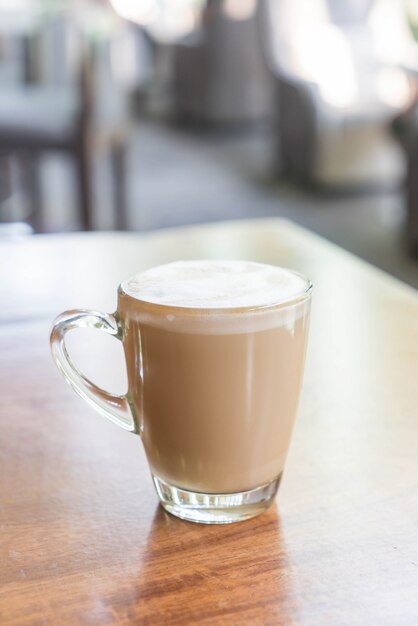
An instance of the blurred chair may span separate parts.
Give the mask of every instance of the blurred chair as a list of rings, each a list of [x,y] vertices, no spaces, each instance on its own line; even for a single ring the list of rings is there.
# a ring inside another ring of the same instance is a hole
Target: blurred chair
[[[278,112],[277,127],[278,161],[283,173],[302,182],[313,183],[337,188],[370,187],[383,184],[393,185],[399,182],[404,170],[402,153],[391,135],[390,122],[399,112],[408,108],[414,96],[415,87],[401,67],[411,54],[413,39],[408,27],[402,0],[281,0],[259,0],[259,18],[267,61],[275,80],[276,106]]]
[[[256,10],[256,0],[209,0],[203,12],[201,28],[187,36],[174,47],[174,93],[178,117],[195,119],[197,121],[220,123],[238,123],[259,120],[271,116],[271,97],[269,76],[262,54],[257,27]]]
[[[55,79],[38,84],[3,87],[0,100],[0,150],[3,156],[12,154],[18,159],[29,194],[32,211],[30,222],[38,233],[47,229],[44,218],[39,169],[41,156],[47,151],[60,151],[71,155],[75,165],[78,199],[78,218],[82,229],[89,230],[94,227],[92,204],[92,157],[96,148],[105,149],[110,157],[113,173],[115,220],[117,228],[126,228],[125,183],[124,176],[125,116],[115,115],[114,98],[116,90],[114,85],[102,84],[98,90],[96,84],[99,72],[93,66],[93,50],[81,33],[77,32],[70,52],[73,60],[73,71],[66,74],[62,55],[55,64],[49,59],[49,69],[55,70]],[[52,50],[58,50],[60,46],[54,46]]]
[[[394,132],[403,148],[405,152],[407,160],[407,171],[405,187],[406,215],[405,233],[406,237],[406,242],[411,253],[418,256],[418,98],[411,109],[396,119],[393,128]],[[418,68],[415,72],[418,77]]]
[[[414,139],[409,146],[408,155],[407,181],[406,186],[407,208],[407,215],[406,232],[407,242],[411,252],[418,257],[418,122],[414,134]]]
[[[43,87],[25,86],[3,91],[0,101],[0,150],[7,155],[13,154],[18,160],[30,201],[31,214],[30,221],[38,232],[45,230],[39,175],[40,159],[45,151],[54,150],[67,152],[73,157],[75,164],[78,195],[79,220],[83,229],[92,229],[91,191],[90,184],[91,179],[89,141],[90,107],[88,97],[88,80],[87,67],[80,67],[80,84],[78,95],[75,90],[54,90]]]
[[[16,1],[11,2],[10,0],[5,2],[0,0],[0,81],[2,85],[19,82],[28,82],[30,78],[29,56],[30,58],[30,44],[31,38],[28,36],[38,31],[40,19],[39,18],[40,13],[34,2]]]

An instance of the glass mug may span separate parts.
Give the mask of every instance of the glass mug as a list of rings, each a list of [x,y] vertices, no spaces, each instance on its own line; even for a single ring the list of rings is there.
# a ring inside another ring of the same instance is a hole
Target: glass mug
[[[114,315],[85,310],[74,310],[63,313],[55,320],[51,335],[51,348],[56,364],[72,388],[100,413],[123,428],[141,437],[160,502],[167,511],[185,520],[207,523],[228,523],[250,518],[266,510],[273,500],[279,486],[296,414],[304,367],[312,286],[311,282],[295,272],[267,265],[240,261],[184,261],[153,268],[121,283],[118,290],[118,307]],[[123,342],[128,378],[128,389],[125,395],[114,395],[99,388],[82,375],[72,363],[65,346],[65,333],[79,327],[96,328],[114,336]]]

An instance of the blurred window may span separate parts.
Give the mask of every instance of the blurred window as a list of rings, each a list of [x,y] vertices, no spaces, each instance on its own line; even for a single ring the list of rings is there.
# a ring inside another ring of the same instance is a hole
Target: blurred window
[[[333,23],[334,23],[340,26],[347,26],[362,22],[366,19],[373,4],[373,0],[328,0],[328,9]]]
[[[329,23],[325,23],[313,29],[308,28],[303,32],[298,33],[295,39],[295,52],[294,65],[298,75],[316,83],[325,102],[336,107],[346,107],[352,105],[357,95],[357,81],[351,51],[347,41],[340,29]]]
[[[223,7],[223,11],[226,16],[231,19],[238,21],[243,20],[247,20],[251,18],[255,12],[256,6],[256,0],[224,0]]]
[[[414,37],[418,42],[418,0],[405,0],[407,15],[410,27]]]
[[[156,39],[166,41],[173,41],[181,37],[194,30],[199,23],[202,9],[205,4],[205,0],[110,0],[115,11],[122,17],[138,24],[147,29]]]

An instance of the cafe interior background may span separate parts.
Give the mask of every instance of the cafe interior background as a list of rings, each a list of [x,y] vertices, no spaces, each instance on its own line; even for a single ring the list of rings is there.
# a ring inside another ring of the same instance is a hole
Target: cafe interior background
[[[293,220],[412,285],[418,287],[418,0],[151,0],[0,0],[0,240],[79,230],[120,230],[145,231],[188,224],[262,217],[281,217]]]

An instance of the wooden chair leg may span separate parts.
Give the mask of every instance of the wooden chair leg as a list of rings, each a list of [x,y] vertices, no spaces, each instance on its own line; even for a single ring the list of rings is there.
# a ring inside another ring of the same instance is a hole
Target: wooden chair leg
[[[128,222],[126,196],[126,149],[124,143],[117,143],[112,149],[110,154],[113,178],[114,212],[114,225],[117,230],[128,230]]]
[[[81,142],[76,152],[75,158],[76,162],[77,181],[78,189],[78,214],[82,230],[93,230],[92,199],[92,194],[91,181],[92,171],[90,154],[90,150],[87,142]]]
[[[40,153],[29,153],[20,156],[18,161],[26,193],[29,217],[27,221],[37,233],[48,232],[48,225],[45,218],[42,198],[40,174]]]
[[[10,196],[12,192],[11,183],[10,159],[10,155],[6,153],[0,152],[0,202],[5,201]]]

